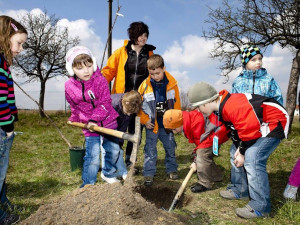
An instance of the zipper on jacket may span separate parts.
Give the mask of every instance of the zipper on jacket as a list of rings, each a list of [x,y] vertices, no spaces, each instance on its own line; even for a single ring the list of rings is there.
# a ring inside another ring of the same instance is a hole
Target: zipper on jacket
[[[81,82],[82,88],[82,96],[84,101],[87,102],[84,95],[85,87],[84,88],[84,83]]]
[[[93,90],[88,90],[88,94],[91,100],[91,105],[92,103],[93,108],[95,108],[94,99],[95,101],[95,96],[93,92],[91,91]]]
[[[253,93],[251,94],[254,94],[255,83],[256,71],[254,71],[253,74],[253,89],[252,87],[253,91],[252,89]]]
[[[139,58],[139,54],[136,53],[137,57],[135,68],[134,80],[133,89],[134,90],[135,90],[136,80],[137,69],[139,60],[138,56]]]

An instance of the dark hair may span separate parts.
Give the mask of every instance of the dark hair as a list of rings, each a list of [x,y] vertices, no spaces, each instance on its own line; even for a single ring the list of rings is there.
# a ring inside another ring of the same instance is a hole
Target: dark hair
[[[149,29],[147,25],[145,23],[141,22],[132,22],[127,30],[130,41],[134,44],[137,42],[139,36],[144,35],[142,34],[146,33],[148,38],[149,34]]]
[[[19,33],[23,33],[27,34],[27,32],[25,28],[18,22],[9,16],[1,15],[0,18],[0,53],[4,53],[5,57],[9,64],[10,65],[12,65],[13,59],[13,57],[11,51],[11,47],[10,38],[15,34]]]

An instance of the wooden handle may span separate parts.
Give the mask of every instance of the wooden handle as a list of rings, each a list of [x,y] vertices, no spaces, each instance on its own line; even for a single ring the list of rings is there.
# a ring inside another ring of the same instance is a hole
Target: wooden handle
[[[168,211],[172,211],[174,207],[175,207],[179,200],[186,186],[192,175],[196,170],[195,171],[195,167],[191,166],[191,167],[189,171],[189,172],[185,178],[176,194],[172,203]]]
[[[93,125],[88,128],[87,124],[82,123],[78,122],[76,122],[68,121],[67,124],[78,127],[87,129],[96,131],[102,133],[106,134],[120,138],[124,139],[124,134],[126,133],[119,131],[107,128],[101,127],[94,125]]]
[[[192,175],[195,171],[194,168],[190,168],[190,170],[186,177],[185,178],[177,193],[175,197],[175,198],[179,200],[179,199],[185,188]]]

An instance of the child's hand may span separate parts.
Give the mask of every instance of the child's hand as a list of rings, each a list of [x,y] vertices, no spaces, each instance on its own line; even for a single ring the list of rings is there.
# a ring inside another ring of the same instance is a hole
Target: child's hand
[[[7,137],[8,137],[12,136],[13,132],[13,131],[9,132],[6,133]]]
[[[97,124],[92,122],[88,122],[87,128],[88,128],[90,132],[96,132],[94,130],[90,129],[92,125],[93,126],[97,126]]]
[[[145,125],[147,129],[153,129],[154,128],[154,124],[152,122],[151,124],[151,119],[149,119],[146,123]]]
[[[190,168],[194,170],[195,173],[196,169],[197,171],[196,164],[194,161],[190,166]]]
[[[236,166],[237,167],[242,167],[244,164],[244,155],[240,154],[239,149],[240,148],[238,148],[234,155],[234,163]]]

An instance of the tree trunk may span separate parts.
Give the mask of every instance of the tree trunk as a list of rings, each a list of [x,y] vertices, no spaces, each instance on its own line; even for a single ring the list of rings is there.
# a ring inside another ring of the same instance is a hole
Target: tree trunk
[[[290,118],[289,130],[289,134],[291,131],[291,127],[293,122],[295,107],[296,109],[297,93],[297,89],[299,80],[300,64],[300,50],[298,50],[296,55],[294,59],[293,58],[292,70],[291,68],[289,83],[287,91],[286,102],[286,109]]]
[[[39,112],[41,118],[45,117],[45,115],[43,111],[44,109],[44,100],[45,94],[46,82],[41,82],[41,87],[40,91],[39,104],[40,105]]]

